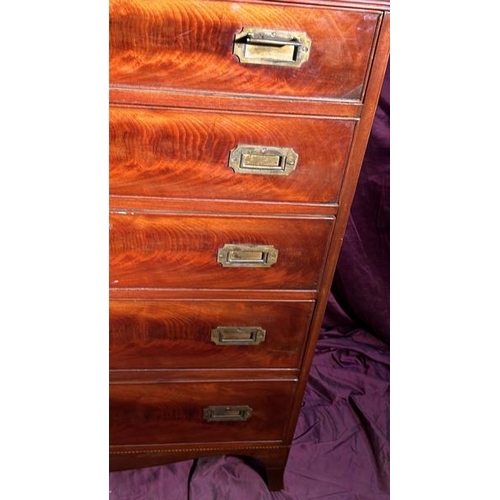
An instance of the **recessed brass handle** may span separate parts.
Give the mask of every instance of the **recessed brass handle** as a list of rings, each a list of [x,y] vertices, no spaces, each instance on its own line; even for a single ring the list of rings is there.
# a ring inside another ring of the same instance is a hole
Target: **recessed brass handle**
[[[223,247],[218,249],[217,258],[217,262],[224,267],[262,267],[266,268],[270,267],[276,263],[278,258],[278,251],[273,245],[231,244],[225,244]]]
[[[298,160],[298,155],[292,148],[286,147],[276,147],[241,144],[232,150],[229,157],[229,167],[233,169],[236,173],[243,174],[278,175],[288,175],[295,170]]]
[[[211,332],[211,340],[214,344],[222,346],[229,345],[257,345],[265,340],[266,331],[260,327],[228,327],[220,326],[215,328]]]
[[[294,67],[299,67],[308,60],[311,46],[311,40],[305,32],[267,29],[257,28],[243,28],[240,33],[235,35],[233,50],[233,54],[237,56],[241,64],[257,64],[272,65]]]
[[[239,421],[243,421],[247,420],[251,417],[253,410],[251,407],[245,405],[243,406],[221,406],[215,405],[203,409],[203,419],[210,422]]]

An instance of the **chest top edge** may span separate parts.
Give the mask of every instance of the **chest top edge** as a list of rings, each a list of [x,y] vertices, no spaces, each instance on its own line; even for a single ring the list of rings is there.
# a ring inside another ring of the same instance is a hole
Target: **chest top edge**
[[[371,9],[389,11],[390,9],[390,0],[244,0],[245,3],[254,3],[273,4],[271,3],[280,4],[284,3],[289,4],[332,7],[347,8],[352,8]],[[235,0],[218,0],[221,1],[231,2]]]

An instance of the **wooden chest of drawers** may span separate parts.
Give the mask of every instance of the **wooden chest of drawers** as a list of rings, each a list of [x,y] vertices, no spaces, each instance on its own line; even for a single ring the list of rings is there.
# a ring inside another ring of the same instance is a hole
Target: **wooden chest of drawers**
[[[119,470],[162,464],[207,455],[233,454],[258,459],[266,468],[270,488],[279,490],[309,370],[389,54],[389,10],[387,1],[279,0],[110,0],[110,469]]]

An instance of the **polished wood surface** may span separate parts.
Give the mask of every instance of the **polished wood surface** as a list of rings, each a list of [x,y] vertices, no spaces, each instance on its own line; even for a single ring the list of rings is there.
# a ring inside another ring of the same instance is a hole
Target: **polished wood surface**
[[[333,222],[328,219],[256,218],[232,216],[169,216],[136,213],[134,214],[110,214],[109,273],[111,287],[153,288],[172,288],[239,289],[243,288],[264,289],[316,289],[323,265]],[[223,267],[217,261],[217,251],[226,244],[272,245],[279,251],[278,262],[269,268]]]
[[[180,369],[130,370],[110,370],[109,375],[110,383],[115,384],[170,383],[201,382],[226,382],[229,380],[250,382],[257,385],[261,381],[276,381],[297,382],[300,373],[300,369],[282,368],[273,367],[263,368],[248,367],[244,368],[212,368]]]
[[[195,91],[183,94],[182,109],[203,109],[208,111],[221,110],[240,112],[246,112],[250,111],[255,114],[266,115],[290,115],[295,116],[299,113],[306,115],[328,118],[332,117],[354,119],[359,118],[364,104],[360,101],[347,101],[316,99],[300,100],[289,97],[248,95],[243,99],[237,94],[225,94],[221,93],[207,94],[202,94],[203,99],[200,99],[200,93]],[[113,106],[125,106],[132,105],[144,107],[163,107],[168,108],[177,107],[179,102],[179,92],[174,89],[163,88],[157,91],[142,87],[130,87],[118,88],[114,87],[109,89],[109,99]]]
[[[288,419],[287,411],[291,406],[295,386],[294,382],[273,381],[243,382],[229,380],[225,382],[203,382],[175,384],[110,384],[110,440],[114,445],[127,444],[165,444],[214,443],[256,440],[282,442],[286,423]],[[244,421],[208,422],[203,419],[203,409],[212,405],[249,405],[253,411],[249,419]]]
[[[308,329],[314,306],[313,302],[295,302],[223,300],[154,300],[144,301],[110,300],[110,369],[215,368],[298,368],[305,340],[304,333]],[[211,339],[211,331],[219,326],[249,327],[258,326],[266,331],[265,341],[255,345],[215,345]]]
[[[325,98],[347,100],[361,100],[381,18],[380,12],[318,8],[291,6],[218,1],[176,0],[110,0],[110,86],[115,87],[132,86],[240,94]],[[245,27],[257,27],[280,30],[306,31],[312,42],[309,60],[301,68],[241,64],[233,53],[233,38]]]
[[[338,120],[283,116],[279,117],[250,114],[236,114],[196,111],[180,111],[172,109],[110,108],[110,193],[117,195],[135,195],[159,197],[229,199],[246,200],[330,203],[337,202],[356,121],[351,119]],[[295,170],[288,175],[237,174],[228,165],[229,153],[240,144],[260,145],[271,147],[292,147],[299,157]]]
[[[258,202],[246,200],[239,200],[196,198],[165,198],[134,196],[121,196],[111,195],[109,200],[110,212],[118,214],[149,212],[168,215],[185,214],[193,215],[206,213],[222,215],[246,215],[254,217],[273,216],[280,216],[287,217],[296,216],[301,218],[308,217],[319,217],[334,218],[338,211],[338,204],[275,202]]]
[[[283,475],[307,379],[370,130],[389,53],[389,3],[384,0],[110,0],[110,469],[118,470],[170,463],[210,455],[230,454],[259,460],[266,468],[270,490],[283,488]],[[312,41],[309,60],[299,67],[243,64],[232,53],[234,36],[244,27],[305,31]],[[298,167],[288,176],[236,174],[227,164],[230,150],[242,143],[293,148],[299,155]],[[217,261],[217,250],[228,243],[272,245],[279,250],[278,262],[269,268],[222,267]],[[266,340],[258,345],[218,346],[211,341],[211,330],[218,326],[258,326],[266,330]],[[252,407],[252,416],[246,421],[206,422],[202,410],[211,405],[242,405]]]

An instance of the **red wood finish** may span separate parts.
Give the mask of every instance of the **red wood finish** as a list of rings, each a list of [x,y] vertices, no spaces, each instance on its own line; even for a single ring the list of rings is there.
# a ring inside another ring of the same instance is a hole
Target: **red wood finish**
[[[110,219],[110,287],[148,288],[263,289],[316,289],[320,277],[333,224],[329,219],[256,218],[232,216],[178,216],[174,217],[152,214],[111,214]],[[235,267],[224,267],[217,262],[217,252],[227,244],[272,245],[279,251],[278,260],[271,268]]]
[[[270,202],[263,202],[232,200],[222,200],[218,199],[212,200],[204,198],[160,198],[136,196],[111,196],[110,198],[110,212],[119,214],[147,212],[169,215],[186,214],[193,215],[197,214],[246,215],[254,217],[278,216],[289,217],[293,216],[302,217],[323,217],[332,218],[338,213],[338,204]]]
[[[111,300],[110,305],[110,369],[120,370],[133,369],[202,369],[235,368],[299,368],[305,339],[304,332],[308,330],[315,302],[240,301],[236,300],[142,300]],[[257,326],[265,330],[266,334],[264,341],[255,345],[215,345],[211,339],[211,331],[219,326],[242,327]]]
[[[248,112],[250,109],[253,114],[266,115],[290,115],[295,116],[304,109],[306,103],[307,115],[325,118],[332,117],[353,119],[359,117],[363,108],[362,101],[345,101],[317,99],[304,101],[299,101],[295,98],[288,98],[276,96],[262,96],[248,95],[243,99],[238,94],[202,94],[204,99],[200,99],[200,92],[190,91],[183,94],[182,108],[211,111],[218,110],[241,112]],[[156,91],[141,87],[132,87],[118,88],[114,87],[109,89],[109,98],[112,105],[117,106],[133,105],[157,108],[162,107],[178,107],[179,99],[179,92],[174,89],[163,89]]]
[[[337,202],[356,121],[352,119],[337,120],[302,117],[285,117],[194,111],[180,111],[173,109],[110,108],[110,193],[117,195],[135,195],[159,197],[226,199],[268,201],[331,203]],[[299,157],[295,170],[287,175],[237,174],[229,165],[229,153],[239,144],[260,145],[271,147],[292,147]]]
[[[270,490],[283,488],[283,475],[307,379],[378,98],[389,53],[389,11],[387,0],[110,0],[110,469],[118,470],[164,464],[208,455],[229,454],[256,458],[266,466]],[[234,35],[245,27],[306,32],[312,42],[309,60],[299,67],[243,64],[232,54]],[[287,176],[237,174],[228,165],[229,152],[240,143],[293,148],[299,155],[298,167]],[[271,245],[279,250],[278,261],[270,268],[224,267],[217,262],[217,251],[226,244]],[[258,345],[218,346],[211,341],[211,330],[219,326],[258,327],[266,329],[266,340]],[[253,408],[250,419],[242,421],[206,422],[202,410],[210,405],[241,405]]]
[[[226,382],[208,382],[160,384],[110,384],[110,440],[114,445],[166,444],[211,443],[253,441],[273,441],[279,444],[283,440],[286,423],[288,419],[287,411],[291,406],[295,383],[291,381],[261,381],[257,384],[250,381],[240,382],[230,381]],[[249,406],[252,410],[251,416],[246,421],[208,422],[203,419],[203,410],[211,405],[236,406]]]
[[[244,2],[181,0],[110,0],[110,83],[112,87],[138,86],[159,89],[191,90],[251,95],[352,100],[361,100],[381,18],[380,12],[350,10],[248,3]],[[251,27],[306,32],[312,43],[309,60],[300,68],[242,64],[233,54],[233,37],[245,27]]]
[[[205,382],[209,381],[218,382],[227,382],[229,379],[235,381],[244,381],[256,384],[262,381],[292,381],[297,382],[297,378],[300,372],[300,369],[280,368],[272,367],[264,368],[244,367],[246,368],[186,369],[136,370],[111,370],[109,378],[112,384],[168,383],[187,382]]]
[[[339,210],[335,230],[328,254],[322,282],[319,289],[317,304],[310,331],[314,333],[308,337],[306,353],[302,367],[303,373],[308,373],[314,356],[316,342],[326,308],[331,284],[341,249],[343,238],[349,218],[349,214],[355,191],[378,102],[379,97],[382,86],[389,57],[390,45],[390,12],[385,12],[383,20],[376,55],[373,62],[370,82],[367,88],[366,103],[363,108],[360,124],[357,128],[346,172],[346,179],[343,186],[339,206]],[[295,422],[299,415],[301,402],[296,399],[290,422]],[[307,382],[307,377],[300,377],[298,384],[298,393],[303,393]],[[294,433],[294,423],[288,428],[288,439],[292,441]]]

